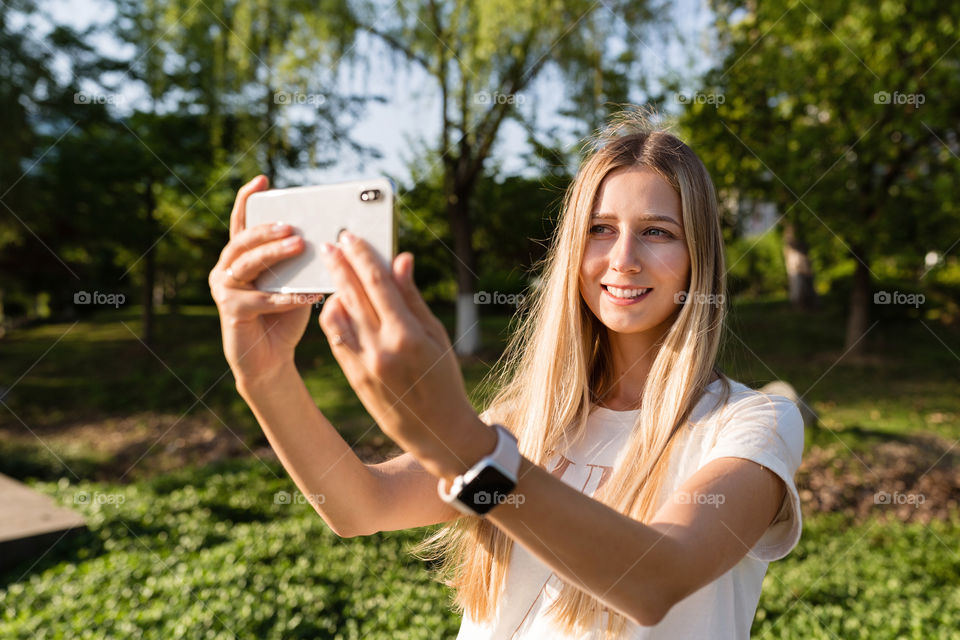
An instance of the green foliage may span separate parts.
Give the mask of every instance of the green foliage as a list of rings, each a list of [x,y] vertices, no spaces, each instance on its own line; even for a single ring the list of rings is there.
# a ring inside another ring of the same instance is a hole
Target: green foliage
[[[737,238],[726,245],[726,252],[728,287],[731,295],[769,296],[782,293],[786,288],[786,273],[784,264],[780,234],[772,230],[758,237],[749,236]]]
[[[454,636],[460,622],[449,606],[451,591],[431,578],[426,565],[410,556],[407,550],[433,528],[346,539],[335,537],[309,505],[279,497],[296,492],[279,464],[251,460],[185,470],[128,486],[66,481],[35,483],[34,487],[84,514],[90,531],[67,539],[30,569],[31,559],[0,577],[0,634],[5,638],[199,637],[318,638],[433,638]],[[955,578],[960,569],[960,556],[953,552],[960,537],[960,518],[926,525],[869,520],[855,525],[834,514],[806,517],[803,539],[786,559],[770,564],[753,629],[754,637],[892,639],[897,638],[960,637],[960,591]]]
[[[873,269],[872,278],[880,277],[873,265],[879,261],[893,261],[916,282],[925,276],[924,255],[931,249],[945,254],[960,231],[960,206],[953,186],[959,175],[955,154],[958,77],[955,42],[960,32],[960,4],[858,1],[846,3],[779,1],[758,3],[716,2],[722,60],[685,104],[680,123],[713,176],[724,202],[772,202],[809,242],[818,276],[843,277],[852,273],[854,255]]]
[[[960,518],[955,516],[950,522],[934,521],[927,525],[871,520],[856,526],[837,515],[820,515],[806,518],[802,540],[788,557],[770,565],[752,632],[752,637],[823,639],[893,639],[960,638],[960,588],[956,580],[960,565],[956,550],[960,534]]]
[[[296,490],[279,464],[249,461],[200,469],[189,469],[135,485],[116,486],[87,483],[40,483],[35,487],[85,515],[90,531],[67,539],[25,575],[32,560],[0,577],[0,636],[7,638],[200,637],[217,638],[435,638],[454,634],[458,623],[447,607],[448,589],[430,579],[424,564],[406,553],[425,533],[417,530],[349,539],[337,538],[308,504],[284,500]]]
[[[471,216],[475,222],[474,247],[477,254],[478,276],[477,290],[507,294],[522,294],[530,285],[536,274],[535,264],[544,257],[555,226],[564,190],[569,178],[545,179],[516,176],[479,178],[472,197]],[[449,225],[445,215],[443,191],[438,185],[439,175],[418,181],[412,188],[403,191],[398,208],[399,220],[399,247],[401,251],[412,251],[416,257],[416,280],[428,301],[442,303],[450,302],[456,294],[456,260]]]

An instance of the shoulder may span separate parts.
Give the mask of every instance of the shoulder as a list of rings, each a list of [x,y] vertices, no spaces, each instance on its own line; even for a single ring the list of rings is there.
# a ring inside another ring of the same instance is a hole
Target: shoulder
[[[715,440],[715,448],[728,449],[732,447],[746,451],[770,453],[781,459],[786,467],[795,471],[799,466],[804,444],[804,427],[802,415],[796,403],[786,397],[756,391],[736,381],[732,381],[729,396],[705,416],[704,420],[712,424]]]

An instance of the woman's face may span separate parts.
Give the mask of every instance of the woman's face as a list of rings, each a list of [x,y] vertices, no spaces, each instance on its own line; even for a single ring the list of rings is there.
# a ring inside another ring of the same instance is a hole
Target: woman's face
[[[661,175],[646,167],[624,167],[610,172],[601,184],[591,220],[579,278],[581,296],[598,319],[610,330],[623,335],[665,329],[679,308],[678,297],[688,286],[690,262],[684,234],[680,197]]]

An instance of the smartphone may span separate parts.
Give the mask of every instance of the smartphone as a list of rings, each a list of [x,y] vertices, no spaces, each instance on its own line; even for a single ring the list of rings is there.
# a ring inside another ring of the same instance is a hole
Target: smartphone
[[[319,248],[325,242],[335,244],[341,231],[346,230],[368,241],[389,268],[396,254],[396,221],[394,209],[395,187],[389,178],[380,177],[336,184],[277,189],[254,193],[248,198],[246,206],[246,227],[272,222],[283,222],[291,225],[295,233],[302,236],[305,242],[304,251],[298,255],[280,262],[266,269],[255,281],[255,286],[261,291],[287,293],[312,293],[329,294],[335,291],[334,283],[319,254]]]

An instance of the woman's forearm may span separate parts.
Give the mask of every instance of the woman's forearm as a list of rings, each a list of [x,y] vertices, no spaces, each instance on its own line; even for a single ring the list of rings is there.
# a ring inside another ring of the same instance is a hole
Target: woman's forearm
[[[250,407],[272,447],[299,489],[333,531],[341,536],[359,535],[372,527],[368,519],[373,517],[375,509],[370,508],[376,495],[376,477],[356,455],[314,403],[296,367],[292,363],[275,375],[257,381],[238,377],[236,384],[238,391]]]

